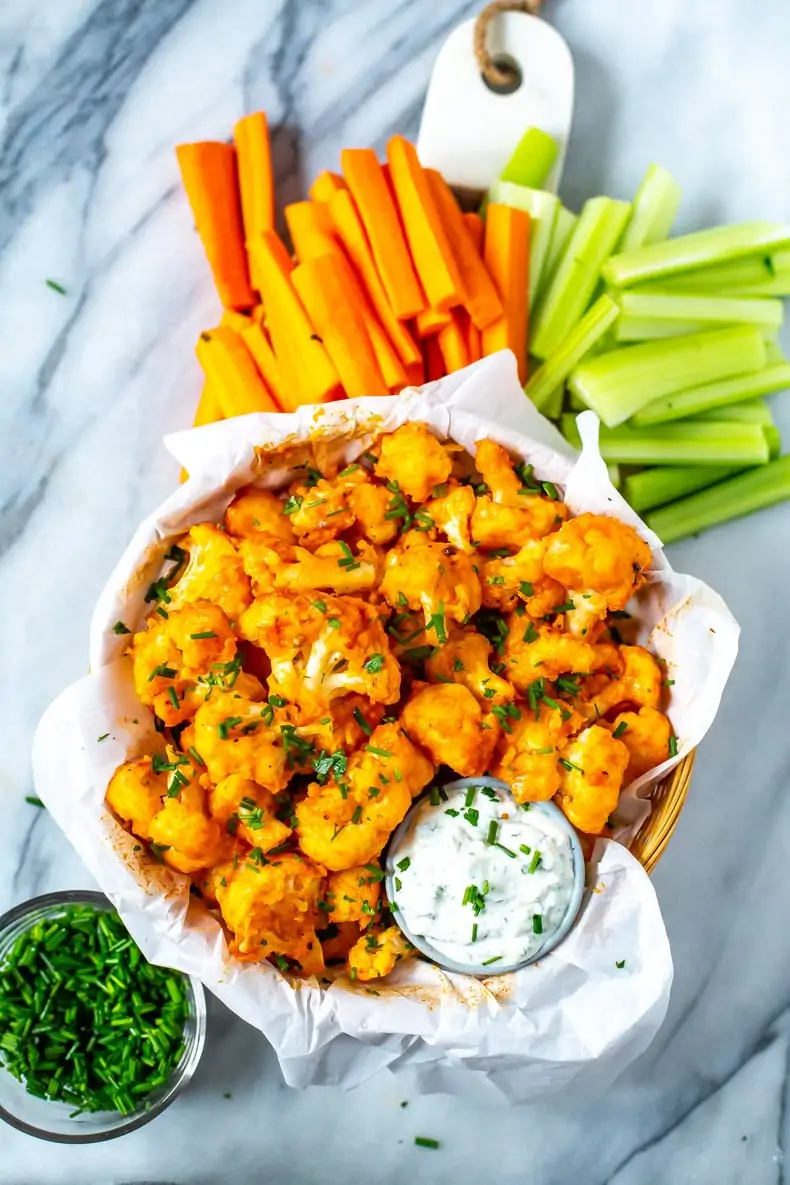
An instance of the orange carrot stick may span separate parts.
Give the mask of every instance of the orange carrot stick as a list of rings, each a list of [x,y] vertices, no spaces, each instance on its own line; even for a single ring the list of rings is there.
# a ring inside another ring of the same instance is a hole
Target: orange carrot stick
[[[274,181],[268,125],[265,112],[259,111],[242,118],[234,125],[234,139],[238,161],[239,184],[245,237],[246,243],[265,230],[273,229],[275,216],[274,201]],[[257,281],[254,266],[250,260],[250,270],[253,281]]]
[[[466,295],[464,303],[475,325],[481,330],[503,314],[502,304],[492,279],[483,262],[480,250],[471,238],[462,213],[446,181],[436,170],[426,169],[425,174],[461,276]]]
[[[221,421],[224,417],[216,394],[209,381],[205,379],[202,391],[197,404],[193,420],[193,427],[199,427],[211,423]],[[186,469],[182,467],[180,475],[181,484],[187,480],[189,475]]]
[[[233,146],[218,142],[206,141],[177,145],[176,153],[184,187],[191,207],[196,228],[201,239],[221,302],[226,308],[248,308],[256,302],[250,283],[237,178],[236,152]]]
[[[420,384],[424,377],[421,353],[410,331],[395,315],[377,270],[366,232],[353,198],[348,190],[335,192],[329,203],[329,210],[335,229],[365,288],[375,311],[383,327],[405,367],[410,383]]]
[[[475,247],[478,252],[482,255],[483,250],[484,232],[484,226],[481,216],[475,212],[465,212],[462,216],[465,225]]]
[[[445,376],[446,370],[444,356],[438,343],[437,336],[433,335],[424,340],[423,344],[427,381],[430,382]]]
[[[413,145],[397,134],[388,141],[387,154],[391,180],[412,258],[429,304],[439,309],[447,309],[466,303],[467,295],[462,276],[426,176]]]
[[[423,339],[437,333],[448,326],[452,320],[451,311],[429,307],[418,313],[415,319],[415,328],[418,338]]]
[[[261,324],[251,320],[249,324],[241,330],[241,336],[275,402],[281,407],[285,406],[281,369],[276,358],[266,330]]]
[[[446,372],[449,374],[461,369],[469,363],[469,356],[466,338],[462,326],[460,314],[465,310],[454,310],[450,324],[437,333],[437,341],[445,363]]]
[[[251,253],[261,280],[261,291],[266,311],[267,326],[282,376],[281,391],[286,410],[293,410],[301,404],[326,402],[343,397],[338,374],[292,283],[293,264],[281,240],[274,231],[266,231],[251,242]]]
[[[345,271],[349,266],[342,256],[334,254],[319,256],[295,267],[292,277],[294,286],[339,373],[343,387],[350,398],[368,395],[386,395],[388,390],[375,356],[360,308],[349,288]]]
[[[368,236],[374,260],[389,301],[397,318],[404,320],[416,315],[427,304],[415,271],[394,201],[382,169],[373,149],[346,149],[340,154],[343,173]]]
[[[479,361],[482,356],[482,349],[481,330],[475,326],[466,310],[459,310],[458,315],[465,340],[467,349],[469,363]]]
[[[245,328],[251,323],[251,316],[245,313],[241,313],[235,310],[224,309],[220,321],[220,325],[233,329],[238,333],[242,333]]]
[[[484,245],[484,261],[498,289],[504,308],[504,315],[482,331],[482,353],[486,356],[504,348],[510,348],[516,357],[520,382],[525,382],[527,377],[528,299],[529,244],[530,220],[527,212],[492,202],[487,208]]]
[[[207,332],[201,333],[196,349],[196,353],[205,375],[218,400],[223,416],[227,418],[262,411],[270,412],[279,410],[273,400],[240,336],[230,327],[218,326]]]
[[[294,250],[300,262],[304,262],[319,255],[330,253],[338,247],[333,232],[333,226],[327,210],[323,204],[309,201],[302,201],[285,205],[284,212]]]
[[[324,170],[318,175],[309,189],[309,195],[312,201],[328,203],[336,192],[348,188],[342,176],[328,170]]]

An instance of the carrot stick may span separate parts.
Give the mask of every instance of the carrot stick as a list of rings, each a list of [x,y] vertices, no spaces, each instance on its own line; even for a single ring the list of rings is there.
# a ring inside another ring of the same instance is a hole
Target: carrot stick
[[[268,125],[265,112],[255,112],[237,121],[234,127],[234,141],[237,151],[239,183],[245,240],[247,244],[257,235],[274,227],[274,181]],[[250,260],[250,270],[256,289],[258,286],[254,266]]]
[[[285,205],[284,212],[294,250],[300,262],[331,252],[337,248],[330,216],[324,204],[308,201],[302,201]]]
[[[350,271],[347,261],[339,254],[321,255],[300,265],[293,270],[293,283],[340,376],[343,387],[350,398],[368,395],[386,395],[388,390],[375,356],[359,305],[348,282]]]
[[[201,239],[221,302],[227,308],[248,308],[256,302],[250,283],[237,178],[236,152],[233,146],[218,142],[205,141],[178,145],[176,149],[177,160],[197,231]]]
[[[211,423],[221,421],[224,417],[216,394],[209,381],[205,380],[201,394],[198,401],[194,415],[193,424],[195,428]],[[180,482],[182,483],[187,480],[189,475],[186,469],[182,468],[180,474]]]
[[[480,215],[475,212],[465,212],[462,216],[465,225],[475,247],[478,252],[482,255],[483,250],[484,232],[484,225]]]
[[[259,371],[275,402],[281,407],[285,406],[281,369],[276,358],[268,335],[263,325],[251,320],[249,324],[241,329],[241,336]]]
[[[310,199],[315,202],[329,203],[334,193],[347,188],[346,184],[342,176],[328,170],[324,170],[318,175],[309,189]]]
[[[437,334],[437,341],[445,363],[446,372],[449,374],[461,369],[469,364],[469,353],[465,334],[462,326],[460,314],[465,310],[455,310],[450,324]]]
[[[396,317],[402,320],[415,316],[426,303],[406,242],[396,206],[386,179],[373,149],[344,149],[341,154],[341,162],[344,176],[355,202],[368,237],[374,260],[382,283]]]
[[[245,328],[250,324],[252,319],[250,315],[233,310],[224,309],[220,321],[220,325],[233,329],[238,333],[242,333]]]
[[[396,393],[412,383],[407,372],[363,292],[359,285],[355,289],[349,285],[349,291],[357,303],[379,368],[386,387],[390,393]],[[351,279],[355,279],[352,274]]]
[[[414,264],[429,304],[439,309],[448,309],[465,303],[467,294],[461,274],[424,170],[420,164],[415,147],[397,134],[388,141],[387,156],[392,184]]]
[[[224,418],[264,411],[270,412],[279,410],[259,374],[253,360],[240,336],[230,327],[219,326],[201,334],[195,350],[207,380],[215,394]]]
[[[491,202],[487,208],[484,245],[484,261],[497,286],[505,310],[503,316],[482,331],[482,353],[486,356],[504,348],[510,348],[516,357],[520,382],[525,382],[527,374],[528,301],[527,296],[530,222],[528,214],[521,210]]]
[[[417,314],[414,322],[417,335],[421,340],[437,333],[448,326],[452,320],[451,311],[429,307]]]
[[[424,340],[423,344],[427,381],[430,382],[445,376],[446,370],[444,357],[435,334]]]
[[[458,315],[461,327],[466,343],[469,363],[479,361],[482,356],[482,338],[481,330],[475,326],[466,310],[459,310]]]
[[[436,170],[426,168],[425,172],[435,204],[440,216],[466,292],[465,306],[476,326],[481,329],[495,321],[503,312],[502,304],[493,281],[482,260],[480,248],[476,246],[464,221],[463,215],[446,181]]]
[[[342,397],[340,380],[333,364],[292,283],[293,264],[279,236],[273,231],[265,231],[251,242],[251,252],[261,279],[261,292],[266,310],[267,327],[282,376],[281,389],[285,410],[293,410],[301,404],[326,402]]]

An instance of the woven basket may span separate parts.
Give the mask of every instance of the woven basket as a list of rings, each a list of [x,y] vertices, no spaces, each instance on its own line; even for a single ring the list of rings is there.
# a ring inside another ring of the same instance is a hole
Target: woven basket
[[[648,874],[652,872],[666,849],[676,826],[688,792],[695,756],[693,750],[672,772],[667,778],[653,788],[650,798],[652,808],[651,813],[637,833],[630,847],[630,851],[643,866]]]

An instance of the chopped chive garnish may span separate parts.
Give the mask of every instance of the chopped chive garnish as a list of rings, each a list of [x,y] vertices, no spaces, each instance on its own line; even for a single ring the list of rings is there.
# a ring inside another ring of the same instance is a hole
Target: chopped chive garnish
[[[465,797],[465,802],[464,804],[467,808],[473,805],[475,797],[477,793],[478,787],[472,786],[467,789]]]
[[[624,959],[622,960],[616,961],[615,965],[617,969],[622,969],[624,968],[626,964],[626,960]]]
[[[501,961],[502,956],[495,956],[484,961],[483,960],[482,966],[487,966],[497,962],[497,961]]]
[[[435,1150],[440,1148],[440,1144],[438,1140],[419,1136],[417,1136],[414,1141],[416,1146]]]
[[[364,750],[382,758],[388,758],[392,755],[390,751],[372,746],[373,745],[366,745]]]
[[[130,634],[131,630],[127,627],[123,621],[119,620],[113,625],[113,633],[117,635],[123,635]]]
[[[540,935],[543,931],[543,922],[542,915],[535,914],[532,918],[532,923],[533,933]]]
[[[668,750],[669,754],[669,757],[673,758],[677,756],[678,750],[678,746],[677,737],[674,735],[672,735],[669,740]]]
[[[25,802],[33,806],[40,808],[46,809],[44,803],[39,797],[35,796],[25,796]]]
[[[202,767],[205,767],[205,763],[197,750],[194,746],[189,746],[188,751],[195,765]]]
[[[213,639],[218,637],[215,631],[209,630],[191,634],[190,638],[194,640]]]
[[[327,606],[325,602],[321,600],[317,600],[312,602],[313,607],[320,612],[325,614],[327,610]]]
[[[530,854],[532,849],[529,845],[523,844],[518,848],[523,854],[528,855]]]
[[[493,845],[497,843],[498,828],[499,826],[498,821],[494,820],[490,820],[486,840],[486,845]]]
[[[170,685],[167,690],[168,696],[175,710],[179,711],[179,700],[178,695],[174,687]]]
[[[479,811],[475,808],[470,808],[465,811],[463,818],[473,826],[477,826],[479,821]]]
[[[363,665],[365,670],[375,674],[381,671],[385,664],[385,660],[384,655],[377,653],[370,656]]]
[[[100,743],[107,739],[108,738],[110,734],[108,733],[104,733],[97,737],[97,742]]]
[[[447,808],[444,813],[449,816],[453,817],[457,817],[460,812],[453,808]]]
[[[501,843],[497,842],[495,846],[502,851],[511,858],[516,858],[516,853]]]
[[[542,857],[540,850],[536,849],[532,857],[528,870],[530,874],[534,873],[538,868],[540,866]]]
[[[353,813],[351,821],[353,824],[357,824],[361,821],[362,813],[362,809],[361,805],[357,805]]]
[[[471,940],[473,943],[477,941],[478,929],[478,924],[479,923],[475,922],[472,927],[472,933]]]
[[[621,721],[614,730],[612,734],[614,738],[619,738],[627,731],[628,725],[626,721]]]
[[[438,806],[440,802],[440,798],[439,791],[438,787],[430,787],[429,798],[431,806]]]
[[[574,771],[574,770],[583,774],[584,772],[583,768],[563,757],[559,758],[559,764],[567,771]]]
[[[575,609],[575,604],[571,599],[553,607],[551,612],[557,614],[571,611]]]
[[[522,640],[526,643],[532,643],[536,641],[539,636],[533,622],[530,621],[524,634]]]
[[[61,295],[66,295],[67,291],[66,288],[56,281],[49,278],[45,280],[46,285],[54,291]]]
[[[331,628],[335,630],[339,630],[341,624],[338,618],[333,617],[327,619],[328,623]]]
[[[283,505],[282,514],[290,516],[297,512],[303,504],[303,497],[298,495],[291,495]]]
[[[410,867],[411,862],[409,857],[406,857],[397,863],[397,867],[399,871],[404,872]]]

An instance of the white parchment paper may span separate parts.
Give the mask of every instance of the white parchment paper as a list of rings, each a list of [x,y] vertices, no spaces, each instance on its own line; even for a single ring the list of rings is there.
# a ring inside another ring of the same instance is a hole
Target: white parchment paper
[[[111,632],[117,619],[139,629],[145,616],[144,594],[170,542],[196,521],[220,517],[236,490],[252,481],[273,487],[284,484],[308,437],[349,464],[376,435],[410,420],[424,421],[473,453],[476,441],[491,436],[533,464],[538,477],[562,485],[571,510],[604,512],[634,524],[653,547],[655,569],[633,605],[640,639],[666,660],[673,683],[669,714],[679,739],[678,760],[700,742],[712,722],[737,651],[738,627],[721,599],[698,580],[673,572],[656,540],[612,487],[597,448],[597,419],[587,412],[579,420],[585,448],[579,458],[522,395],[512,354],[505,351],[441,380],[395,397],[360,399],[282,415],[253,415],[170,436],[166,445],[192,476],[140,526],[98,601],[90,630],[90,675],[66,690],[44,714],[33,745],[36,789],[150,960],[193,974],[273,1043],[287,1083],[358,1085],[380,1069],[408,1070],[418,1089],[528,1100],[555,1092],[588,1094],[600,1091],[650,1043],[665,1016],[672,976],[671,954],[656,897],[646,874],[621,843],[602,842],[587,901],[572,934],[548,957],[516,974],[481,980],[450,974],[417,959],[406,962],[373,991],[339,978],[330,985],[313,981],[291,984],[270,964],[243,964],[230,957],[221,926],[189,892],[185,878],[152,862],[136,840],[118,825],[104,805],[105,787],[118,764],[153,747],[153,716],[137,700],[123,638]],[[624,837],[649,809],[638,793],[676,763],[671,760],[630,788],[620,805]]]

